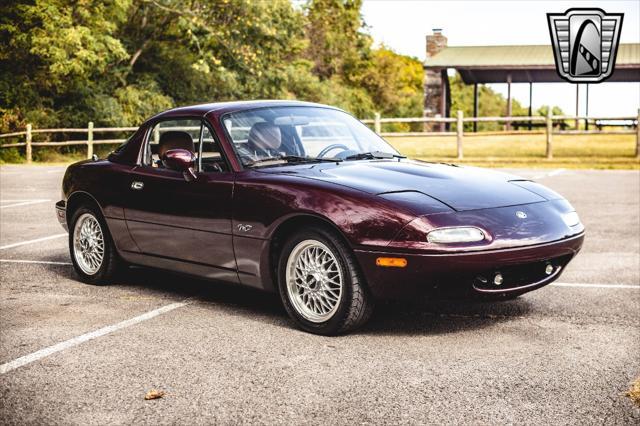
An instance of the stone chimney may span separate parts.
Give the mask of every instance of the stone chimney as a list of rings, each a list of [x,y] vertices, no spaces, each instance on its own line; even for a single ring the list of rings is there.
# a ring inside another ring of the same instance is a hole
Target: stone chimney
[[[427,59],[431,57],[440,52],[443,48],[447,46],[447,39],[442,33],[442,29],[438,28],[433,28],[433,35],[426,35],[426,55]]]
[[[434,117],[439,116],[444,117],[448,116],[450,103],[449,94],[449,87],[446,69],[426,69],[424,77],[424,117]],[[443,50],[447,45],[447,39],[442,33],[442,29],[438,28],[433,28],[433,35],[426,35],[426,56],[427,60]],[[439,124],[431,123],[425,123],[424,131],[445,131],[446,127],[444,123]]]

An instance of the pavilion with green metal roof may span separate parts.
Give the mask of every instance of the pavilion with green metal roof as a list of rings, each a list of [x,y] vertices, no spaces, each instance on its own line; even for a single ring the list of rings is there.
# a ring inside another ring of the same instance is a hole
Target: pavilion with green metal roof
[[[445,76],[448,69],[455,69],[465,83],[474,85],[474,117],[478,115],[478,84],[493,83],[506,83],[508,87],[506,116],[511,116],[511,83],[529,83],[530,107],[529,115],[531,115],[531,106],[533,83],[565,82],[557,72],[551,44],[545,45],[472,46],[447,46],[447,40],[440,29],[434,29],[433,35],[427,35],[427,58],[424,63],[425,75],[425,116],[449,116],[450,99],[447,99],[449,93],[448,80]],[[615,66],[613,73],[607,82],[640,82],[640,43],[619,44]],[[587,86],[587,108],[588,106],[588,84]],[[576,93],[576,105],[578,105],[578,98]]]
[[[464,82],[468,84],[485,83],[525,82],[564,82],[556,71],[555,62],[551,45],[512,45],[510,46],[474,46],[446,47],[434,56],[427,59],[424,64],[424,69],[432,69],[453,68],[459,72]],[[617,82],[635,82],[640,81],[640,44],[620,44],[618,48],[616,63],[613,75],[606,81]]]

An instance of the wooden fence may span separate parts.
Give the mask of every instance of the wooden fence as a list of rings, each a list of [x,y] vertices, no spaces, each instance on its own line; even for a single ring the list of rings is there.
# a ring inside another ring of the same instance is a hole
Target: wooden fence
[[[464,117],[462,111],[457,111],[456,118],[428,117],[404,118],[383,118],[377,113],[374,119],[361,120],[366,124],[373,124],[375,132],[383,136],[394,137],[455,136],[457,144],[457,159],[464,158],[463,142],[465,138],[464,123],[493,122],[501,123],[526,122],[533,123],[537,122],[544,123],[544,131],[512,132],[514,131],[484,132],[473,133],[479,135],[546,134],[546,146],[545,157],[549,159],[553,158],[553,135],[564,134],[636,134],[636,143],[635,156],[640,159],[640,109],[636,117],[597,117],[575,116],[554,116],[550,113],[546,116],[483,117]],[[25,131],[9,133],[0,135],[0,143],[3,139],[12,138],[25,138],[22,142],[0,144],[0,148],[19,147],[25,147],[25,154],[27,163],[31,163],[33,156],[33,147],[46,146],[63,146],[86,145],[87,153],[87,158],[92,158],[95,145],[108,144],[122,144],[126,139],[94,139],[95,134],[126,132],[134,132],[138,127],[110,127],[98,128],[94,127],[93,122],[89,122],[87,128],[33,129],[31,124],[27,124]],[[600,122],[613,120],[628,122],[636,130],[554,130],[554,123],[568,121]],[[383,123],[414,123],[455,124],[455,131],[405,132],[392,132],[386,133],[381,131]],[[55,134],[83,133],[87,135],[86,140],[49,141],[33,142],[33,134]]]
[[[545,124],[543,132],[536,131],[518,132],[510,131],[488,132],[472,132],[471,134],[481,135],[538,134],[543,133],[546,137],[546,145],[545,156],[548,160],[553,158],[553,135],[574,134],[578,135],[593,134],[601,134],[608,135],[627,134],[636,136],[635,156],[640,159],[640,109],[636,117],[599,117],[551,115],[551,111],[545,116],[482,117],[464,117],[463,111],[457,111],[456,118],[427,117],[411,118],[383,118],[377,113],[374,119],[361,120],[366,124],[373,124],[375,132],[384,137],[441,136],[455,136],[457,145],[457,159],[464,159],[463,142],[465,138],[464,123],[495,122],[500,123],[529,122],[541,122]],[[614,121],[614,120],[628,122],[630,127],[635,127],[635,129],[625,130],[554,130],[555,123],[567,121],[583,121],[587,123],[591,122]],[[381,132],[383,123],[444,123],[455,124],[455,131],[405,132]]]
[[[33,129],[31,124],[27,124],[25,131],[1,134],[0,139],[24,137],[24,142],[1,144],[0,148],[21,147],[25,147],[25,154],[27,163],[31,163],[33,158],[32,151],[32,147],[45,146],[53,146],[58,147],[63,146],[86,145],[87,149],[87,158],[93,157],[94,145],[109,144],[122,144],[127,139],[94,139],[94,134],[99,133],[134,132],[139,128],[135,127],[116,127],[94,128],[93,122],[89,122],[87,128],[65,128],[43,129]],[[73,133],[84,133],[88,136],[86,140],[52,141],[33,142],[33,134],[52,134],[60,133],[66,134]]]

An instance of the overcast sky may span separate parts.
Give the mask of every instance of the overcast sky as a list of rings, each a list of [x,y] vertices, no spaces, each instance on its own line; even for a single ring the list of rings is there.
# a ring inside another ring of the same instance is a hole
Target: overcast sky
[[[467,1],[365,0],[362,14],[376,43],[383,43],[399,53],[413,56],[421,60],[425,60],[425,36],[431,33],[432,28],[442,28],[450,46],[481,45],[550,44],[546,12],[562,13],[573,7],[599,7],[610,13],[625,13],[621,35],[621,43],[640,43],[640,0],[624,1]],[[640,107],[640,83],[602,83],[590,85],[589,115],[597,116],[635,115]],[[568,83],[534,83],[533,100],[534,108],[547,104],[559,105],[567,113],[573,114],[575,110],[575,85]],[[512,95],[525,106],[529,105],[528,84],[512,84]],[[494,89],[506,95],[506,84],[491,84]],[[581,87],[581,115],[585,112],[584,87]]]

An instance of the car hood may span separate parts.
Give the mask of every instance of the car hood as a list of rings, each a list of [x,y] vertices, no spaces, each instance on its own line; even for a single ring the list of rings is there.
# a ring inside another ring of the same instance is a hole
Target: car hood
[[[472,167],[463,167],[445,164],[420,162],[409,160],[372,160],[368,161],[347,161],[339,163],[327,163],[278,167],[261,169],[262,172],[292,175],[333,183],[377,195],[407,192],[419,192],[435,199],[457,211],[463,211],[519,205],[545,201],[549,199],[538,193],[548,194],[552,191],[543,192],[527,189],[528,185],[520,185],[524,180],[510,174]]]

